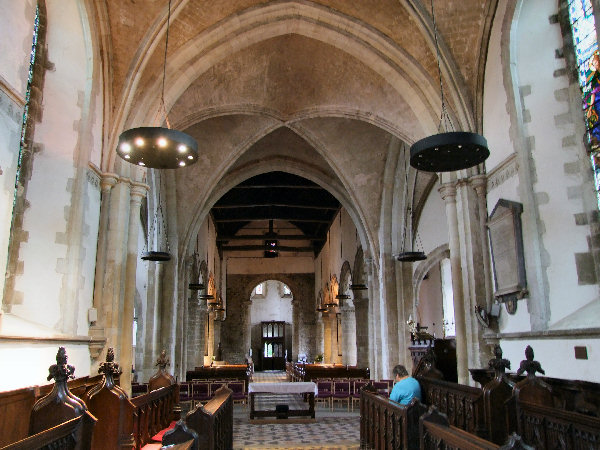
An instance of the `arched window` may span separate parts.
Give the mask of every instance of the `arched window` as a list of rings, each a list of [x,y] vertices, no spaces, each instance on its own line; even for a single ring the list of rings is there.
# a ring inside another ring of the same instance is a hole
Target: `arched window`
[[[594,175],[595,186],[598,198],[598,203],[600,208],[600,53],[598,49],[597,35],[593,9],[591,0],[568,0],[568,9],[578,72],[578,77],[583,97],[583,106],[587,128],[587,138]]]

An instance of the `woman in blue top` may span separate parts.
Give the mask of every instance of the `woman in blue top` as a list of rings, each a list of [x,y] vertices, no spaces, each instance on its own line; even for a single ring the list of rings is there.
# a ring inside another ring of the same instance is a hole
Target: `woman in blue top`
[[[395,381],[396,382],[390,394],[390,399],[401,404],[406,405],[414,398],[417,398],[420,402],[422,399],[420,385],[416,379],[409,376],[406,368],[402,365],[396,365],[393,369],[393,373]]]

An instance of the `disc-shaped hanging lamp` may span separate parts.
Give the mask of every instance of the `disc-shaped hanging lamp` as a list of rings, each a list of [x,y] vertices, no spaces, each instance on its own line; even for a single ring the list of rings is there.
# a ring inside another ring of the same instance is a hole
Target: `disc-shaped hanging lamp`
[[[163,68],[162,87],[159,112],[163,112],[167,127],[143,127],[128,129],[120,134],[116,152],[124,161],[144,167],[158,169],[176,169],[194,164],[198,159],[198,146],[196,140],[186,133],[176,130],[170,129],[170,125],[164,99],[169,31],[170,27],[171,5],[171,0],[169,0],[166,32],[165,37],[165,46]]]
[[[429,172],[447,172],[465,169],[475,166],[485,161],[490,154],[486,139],[477,133],[461,131],[455,131],[445,104],[440,57],[439,42],[434,10],[433,0],[431,0],[431,12],[440,86],[441,106],[440,121],[437,134],[426,137],[414,143],[410,149],[410,165],[418,170]]]
[[[413,144],[410,149],[410,165],[419,170],[429,172],[444,172],[460,170],[475,166],[485,161],[490,153],[487,144],[487,140],[482,136],[478,134],[469,132],[447,132],[430,136],[422,139]]]
[[[366,284],[351,284],[349,288],[354,291],[367,290],[368,288]]]
[[[199,299],[206,300],[212,300],[214,299],[214,295],[210,294],[202,294],[198,296]]]
[[[194,291],[199,291],[204,289],[205,287],[203,283],[189,283],[188,285],[188,289]]]
[[[419,261],[426,260],[427,258],[424,252],[420,251],[406,251],[399,253],[396,257],[397,261],[408,262],[415,262]]]
[[[120,135],[117,147],[117,154],[126,161],[140,166],[158,169],[174,169],[194,164],[198,158],[198,145],[194,138],[180,131],[162,127],[141,127],[126,130]]]
[[[155,251],[147,251],[149,252],[144,252],[141,257],[141,259],[146,261],[163,262],[169,261],[171,259],[171,255],[167,252]]]

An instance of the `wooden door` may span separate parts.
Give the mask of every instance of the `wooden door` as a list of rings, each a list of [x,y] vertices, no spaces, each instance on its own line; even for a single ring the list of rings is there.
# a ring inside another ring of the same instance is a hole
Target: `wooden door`
[[[262,370],[285,370],[285,322],[281,321],[272,321],[268,322],[261,322],[261,328],[262,334],[261,338],[262,344]]]

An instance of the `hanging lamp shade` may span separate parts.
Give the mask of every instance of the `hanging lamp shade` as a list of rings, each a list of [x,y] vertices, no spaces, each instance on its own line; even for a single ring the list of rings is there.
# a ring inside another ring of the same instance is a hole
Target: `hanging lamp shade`
[[[490,152],[487,146],[487,140],[482,136],[478,134],[469,132],[458,132],[454,131],[432,135],[422,139],[413,144],[410,149],[410,165],[416,169],[427,172],[446,172],[459,170],[469,168],[477,165],[485,161],[488,157]]]
[[[117,147],[117,153],[121,158],[130,163],[145,167],[159,169],[174,169],[194,164],[198,158],[198,146],[196,140],[187,134],[180,131],[161,127],[140,127],[127,130],[120,135]]]
[[[317,306],[316,311],[319,312],[324,312],[329,311],[327,310],[329,309],[324,306],[320,304],[320,305]]]
[[[428,259],[424,252],[418,251],[405,251],[400,253],[396,256],[396,257],[398,261],[407,262],[415,262],[424,260]]]
[[[369,289],[368,288],[366,284],[351,284],[349,288],[354,291],[365,290]]]
[[[149,252],[144,252],[141,257],[141,259],[147,261],[160,262],[164,262],[168,261],[172,258],[171,257],[170,253],[158,251],[147,251]]]
[[[341,300],[349,299],[350,297],[349,295],[341,293],[338,293],[335,297],[336,299]]]
[[[214,299],[214,295],[210,294],[201,294],[200,296],[199,294],[199,299],[206,300],[212,300]]]
[[[188,289],[194,291],[196,291],[203,290],[205,287],[203,283],[189,283],[188,285]]]

